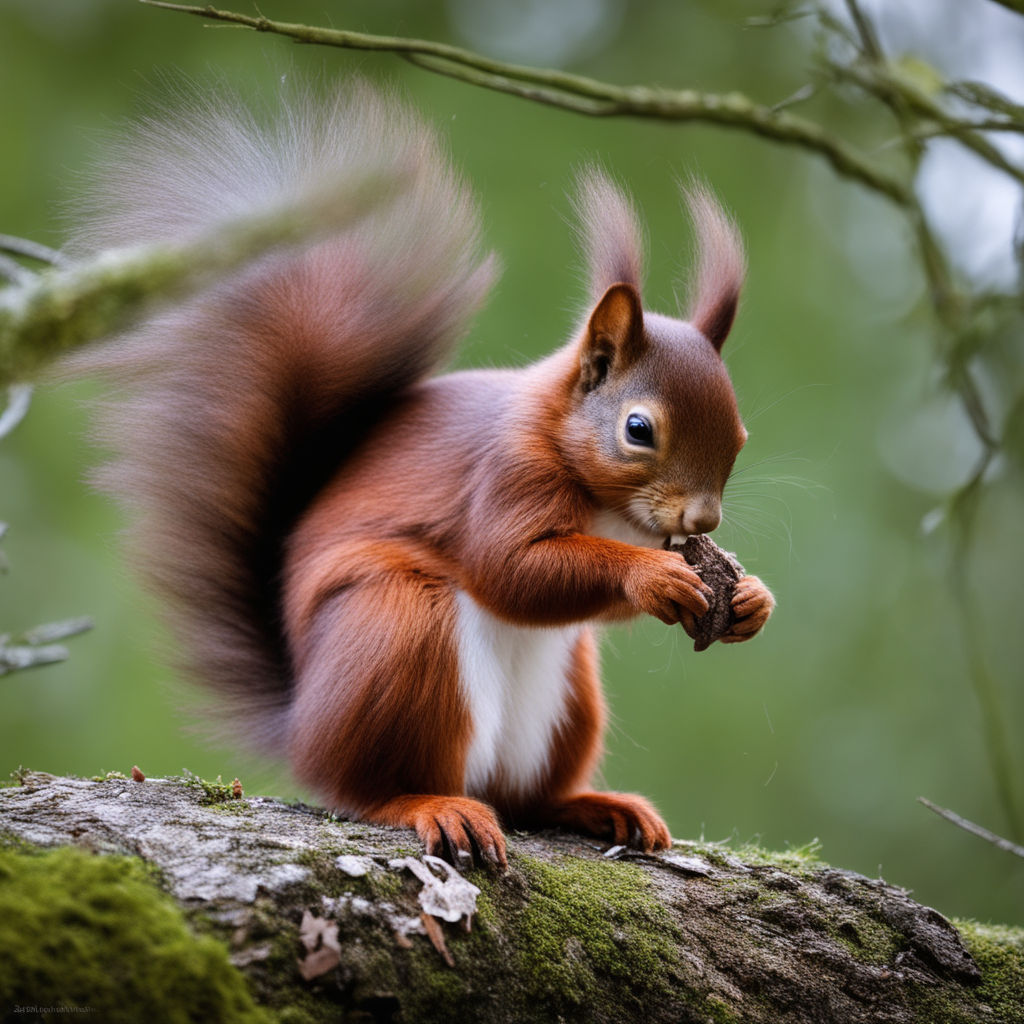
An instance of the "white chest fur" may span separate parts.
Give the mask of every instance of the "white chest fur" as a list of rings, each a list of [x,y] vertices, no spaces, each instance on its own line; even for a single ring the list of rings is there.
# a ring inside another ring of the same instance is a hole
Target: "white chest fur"
[[[583,627],[577,624],[556,628],[537,628],[518,626],[502,621],[479,606],[467,593],[458,593],[457,639],[461,689],[472,715],[473,733],[466,763],[465,784],[467,793],[481,796],[491,782],[499,778],[511,793],[526,793],[547,767],[553,734],[564,717],[568,692],[567,675],[573,650]]]

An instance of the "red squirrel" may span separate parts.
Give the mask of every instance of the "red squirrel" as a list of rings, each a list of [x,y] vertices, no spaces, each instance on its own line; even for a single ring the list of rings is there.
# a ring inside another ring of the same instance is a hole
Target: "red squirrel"
[[[439,372],[492,283],[494,259],[480,254],[477,205],[429,129],[405,105],[367,85],[350,82],[329,99],[299,98],[267,124],[234,99],[200,98],[183,117],[153,116],[114,147],[90,190],[77,251],[189,238],[225,219],[295,200],[327,181],[400,166],[399,185],[359,223],[335,236],[271,255],[191,299],[168,308],[91,358],[118,386],[103,435],[115,454],[101,478],[134,512],[136,554],[150,583],[166,601],[190,673],[219,694],[230,731],[265,752],[287,755],[296,776],[344,816],[416,830],[429,853],[506,865],[503,827],[562,826],[651,852],[671,843],[665,823],[644,797],[588,789],[600,756],[605,713],[598,673],[594,624],[646,614],[689,627],[707,608],[704,584],[679,554],[661,548],[667,537],[712,531],[720,522],[723,489],[746,435],[720,351],[734,318],[746,263],[737,230],[706,190],[692,187],[687,196],[700,248],[687,320],[646,312],[641,303],[641,231],[629,199],[598,169],[581,173],[577,204],[593,302],[574,337],[548,357],[526,368]],[[732,602],[737,618],[726,642],[749,640],[769,617],[773,596],[756,577],[744,577]]]

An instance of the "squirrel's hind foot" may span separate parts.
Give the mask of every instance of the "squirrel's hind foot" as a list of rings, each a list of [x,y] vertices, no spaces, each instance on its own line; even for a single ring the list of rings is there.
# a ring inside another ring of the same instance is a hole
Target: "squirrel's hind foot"
[[[671,843],[671,836],[665,823],[649,801],[636,794],[585,792],[568,798],[555,805],[546,816],[550,823],[610,840],[617,845],[628,846],[648,852],[667,848]]]

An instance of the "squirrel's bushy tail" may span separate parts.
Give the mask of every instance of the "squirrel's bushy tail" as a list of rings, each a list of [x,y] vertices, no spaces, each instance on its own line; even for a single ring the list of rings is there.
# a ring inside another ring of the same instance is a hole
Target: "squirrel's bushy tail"
[[[292,96],[266,123],[234,97],[188,95],[182,110],[147,118],[111,148],[85,193],[85,224],[70,247],[73,254],[150,242],[183,241],[215,229],[217,223],[282,204],[294,204],[333,181],[399,173],[393,193],[352,228],[312,245],[273,254],[183,304],[168,309],[78,364],[105,374],[117,388],[101,419],[100,436],[114,456],[100,472],[100,485],[118,495],[133,514],[134,553],[148,581],[167,604],[186,669],[223,698],[229,730],[270,751],[280,744],[291,682],[277,609],[281,558],[287,530],[328,474],[404,388],[434,371],[449,353],[485,296],[493,275],[492,260],[480,256],[477,204],[447,162],[436,137],[405,105],[359,81],[326,97]]]

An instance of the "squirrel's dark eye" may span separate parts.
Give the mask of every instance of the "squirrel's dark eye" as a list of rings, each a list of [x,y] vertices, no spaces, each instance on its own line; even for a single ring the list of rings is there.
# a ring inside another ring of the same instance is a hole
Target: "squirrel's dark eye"
[[[627,418],[625,428],[627,440],[632,444],[650,447],[654,446],[653,430],[650,422],[646,417],[636,413],[631,413]]]

